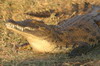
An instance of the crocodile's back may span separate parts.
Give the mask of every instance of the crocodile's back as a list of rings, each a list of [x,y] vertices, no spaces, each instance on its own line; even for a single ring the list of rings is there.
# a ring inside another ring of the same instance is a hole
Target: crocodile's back
[[[98,44],[100,41],[100,28],[98,24],[97,23],[98,21],[96,20],[100,19],[100,15],[96,13],[97,14],[93,13],[90,13],[88,14],[76,16],[68,20],[66,20],[60,23],[60,24],[57,26],[61,28],[60,31],[64,34],[63,39],[66,41],[64,42],[68,42],[65,44],[69,45],[68,44],[74,45],[73,44],[83,45],[87,45],[85,44],[89,45],[87,44],[92,45],[90,44],[94,45],[92,44]],[[97,18],[98,16],[98,19],[95,19],[95,16]],[[61,35],[60,37],[62,37]]]
[[[83,15],[77,16],[74,17],[68,20],[66,20],[60,23],[58,26],[60,28],[60,32],[61,32],[59,36],[60,37],[64,40],[62,41],[66,43],[63,44],[66,44],[66,47],[72,47],[72,49],[73,49],[71,53],[73,54],[71,55],[75,55],[75,53],[79,53],[83,52],[83,54],[86,50],[86,52],[92,49],[94,49],[92,48],[98,45],[99,45],[100,41],[100,27],[99,27],[100,25],[98,24],[100,21],[100,15],[98,13],[92,12],[91,13]]]

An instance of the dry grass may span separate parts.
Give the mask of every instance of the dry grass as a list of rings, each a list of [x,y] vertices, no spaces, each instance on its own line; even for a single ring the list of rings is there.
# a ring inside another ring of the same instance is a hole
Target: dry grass
[[[20,44],[27,42],[23,37],[17,34],[12,32],[12,31],[7,30],[4,24],[5,24],[5,20],[11,18],[15,20],[22,20],[31,18],[33,19],[36,17],[33,17],[23,14],[29,12],[34,12],[32,11],[37,12],[39,10],[43,11],[44,10],[54,9],[55,10],[64,13],[62,12],[66,12],[69,7],[70,9],[70,5],[72,0],[63,0],[65,1],[57,0],[42,0],[44,1],[40,0],[0,0],[0,62],[1,66],[25,66],[23,65],[28,66],[59,66],[57,65],[61,66],[61,64],[66,64],[66,62],[71,62],[84,61],[82,62],[87,61],[96,60],[100,60],[100,49],[99,47],[95,49],[86,55],[83,55],[79,57],[73,58],[70,59],[67,55],[68,54],[37,54],[29,50],[16,51],[15,46],[15,45]],[[60,21],[66,19],[64,18],[69,18],[69,15],[71,15],[71,12],[68,16],[68,14],[63,14],[58,17],[57,17],[54,15],[52,15],[56,13],[53,13],[49,18],[42,18],[40,19],[44,21],[48,24],[56,24]],[[37,19],[41,20],[38,18],[37,18]],[[80,4],[80,1],[79,2]]]

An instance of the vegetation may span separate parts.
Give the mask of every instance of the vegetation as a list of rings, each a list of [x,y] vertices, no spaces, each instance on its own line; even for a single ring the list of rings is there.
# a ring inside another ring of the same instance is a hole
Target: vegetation
[[[78,64],[80,63],[83,64],[90,61],[100,60],[100,47],[95,48],[94,50],[88,53],[88,54],[73,58],[70,58],[66,55],[68,54],[39,54],[35,53],[30,50],[23,50],[17,51],[16,49],[16,45],[25,43],[26,42],[27,42],[23,37],[18,34],[14,33],[11,31],[7,30],[4,24],[5,24],[7,19],[21,20],[28,19],[35,19],[44,21],[47,24],[58,24],[58,22],[71,17],[74,16],[74,12],[70,12],[70,7],[71,9],[70,5],[73,3],[72,0],[62,0],[64,1],[58,0],[0,0],[0,66],[25,66],[23,65],[30,66],[56,66],[67,65],[65,66],[75,65],[75,63]],[[33,12],[39,12],[37,11],[42,12],[46,10],[47,11],[51,10],[55,10],[56,11],[52,13],[50,17],[46,18],[39,18],[27,15],[24,13]],[[58,12],[59,16],[54,15],[57,14]],[[84,0],[80,0],[82,1],[81,2],[86,1]],[[99,5],[97,4],[99,3],[95,4],[95,5]],[[78,1],[80,2],[79,0],[77,0],[78,3]],[[94,0],[97,1],[99,0]],[[90,0],[87,0],[88,1]],[[81,10],[80,11],[81,13]],[[71,13],[68,13],[69,12]]]

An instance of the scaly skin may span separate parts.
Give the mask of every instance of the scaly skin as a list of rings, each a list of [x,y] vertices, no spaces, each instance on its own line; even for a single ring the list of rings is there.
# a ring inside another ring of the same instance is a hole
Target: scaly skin
[[[93,7],[93,9],[90,13],[83,15],[79,15],[72,18],[64,21],[57,25],[48,25],[40,21],[34,20],[29,20],[19,21],[9,20],[8,23],[6,23],[7,28],[14,31],[15,32],[20,34],[26,38],[30,44],[33,49],[33,51],[36,51],[46,53],[44,52],[53,53],[57,53],[64,52],[62,53],[71,52],[70,55],[81,55],[81,53],[85,53],[87,52],[97,44],[98,45],[100,41],[100,31],[99,27],[100,17],[100,7]]]

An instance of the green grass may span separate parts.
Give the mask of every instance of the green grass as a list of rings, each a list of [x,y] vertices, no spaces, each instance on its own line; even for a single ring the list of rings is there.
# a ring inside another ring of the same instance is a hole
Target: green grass
[[[39,0],[0,0],[0,65],[7,66],[59,66],[57,65],[62,66],[60,65],[68,63],[72,62],[72,63],[80,61],[88,61],[86,62],[93,60],[100,60],[100,47],[96,48],[92,51],[87,54],[88,55],[84,55],[74,58],[70,58],[66,55],[68,54],[38,54],[33,52],[29,50],[22,51],[18,51],[15,49],[15,45],[22,44],[26,42],[27,42],[23,37],[18,34],[14,33],[11,31],[7,30],[4,24],[5,24],[5,20],[10,19],[8,18],[13,18],[15,20],[22,20],[31,18],[34,19],[35,17],[28,16],[23,13],[34,11],[40,10],[44,11],[42,10],[43,8],[44,7],[38,4],[45,2],[44,1],[44,0],[43,1]],[[67,5],[63,5],[72,1],[68,0],[64,0],[64,2],[59,0],[60,1],[54,0],[56,1],[50,0],[46,6],[44,8],[48,8],[47,10],[51,9],[50,8],[63,12],[61,11],[66,12],[66,8],[61,8],[65,6]],[[61,15],[58,17],[57,17],[53,15],[51,17],[43,19],[42,17],[43,22],[44,21],[48,24],[56,24],[60,21],[66,19],[64,18],[69,18],[69,16],[65,14],[66,15]],[[46,1],[45,5],[47,3]],[[37,19],[41,20],[38,18],[37,18]]]

